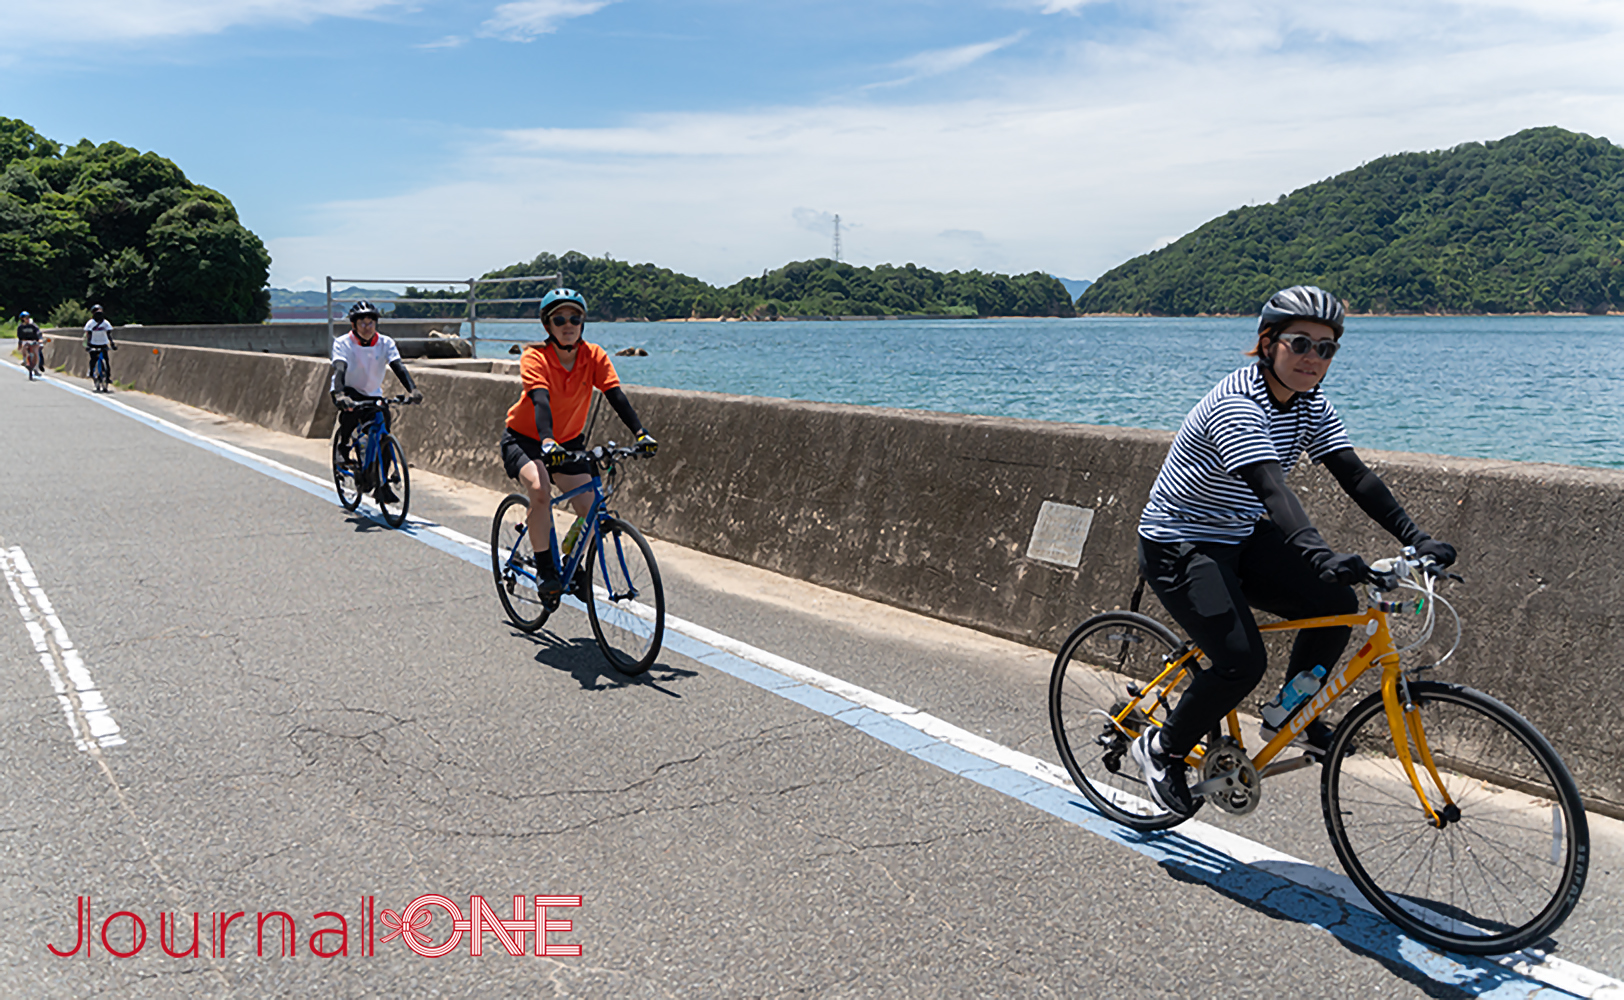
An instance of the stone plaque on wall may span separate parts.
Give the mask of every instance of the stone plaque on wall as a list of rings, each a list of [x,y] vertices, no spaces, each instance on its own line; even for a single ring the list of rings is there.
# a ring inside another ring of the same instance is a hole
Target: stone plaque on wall
[[[1075,569],[1080,565],[1082,553],[1092,522],[1094,513],[1091,509],[1044,501],[1033,529],[1027,553],[1028,558]]]

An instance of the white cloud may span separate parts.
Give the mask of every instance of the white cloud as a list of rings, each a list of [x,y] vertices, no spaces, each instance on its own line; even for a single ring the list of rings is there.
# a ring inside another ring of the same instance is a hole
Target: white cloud
[[[306,236],[271,240],[276,274],[379,273],[466,275],[567,248],[660,264],[721,284],[793,260],[826,255],[831,230],[808,205],[841,206],[842,216],[864,220],[842,244],[849,261],[1094,275],[1236,206],[1262,202],[1386,154],[1498,138],[1524,128],[1550,124],[1624,140],[1624,12],[1582,0],[1339,4],[1337,19],[1279,0],[1144,0],[1164,17],[1142,32],[1075,44],[1065,55],[970,101],[882,105],[876,102],[644,116],[603,128],[535,129],[492,134],[440,183],[388,199],[321,206]]]
[[[791,213],[791,217],[800,228],[814,233],[826,235],[832,241],[837,214],[797,206]],[[853,225],[848,219],[841,219],[841,227],[848,234]]]
[[[555,32],[563,21],[592,14],[609,5],[614,0],[517,0],[497,7],[492,17],[481,26],[481,35],[519,41],[528,41],[544,34]]]
[[[988,55],[1017,42],[1026,36],[1027,32],[1021,31],[999,39],[956,47],[923,52],[891,64],[891,68],[903,70],[908,74],[898,79],[870,85],[868,89],[876,87],[892,87],[961,70],[973,64]]]
[[[278,23],[309,23],[321,18],[365,16],[398,4],[401,0],[6,0],[4,18],[7,48],[13,49],[55,48],[60,43],[139,41],[215,34],[234,27]]]
[[[1085,6],[1105,2],[1105,0],[1045,0],[1038,5],[1042,14],[1049,14],[1067,12],[1073,12]]]

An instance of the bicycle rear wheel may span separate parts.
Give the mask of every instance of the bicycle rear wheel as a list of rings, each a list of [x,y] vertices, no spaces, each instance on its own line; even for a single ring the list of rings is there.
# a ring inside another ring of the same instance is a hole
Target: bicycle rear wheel
[[[611,665],[624,674],[633,675],[645,672],[655,661],[663,640],[665,605],[661,577],[650,546],[638,530],[626,521],[604,516],[587,560],[577,572],[588,573],[592,599],[586,602],[589,620],[598,644]]]
[[[1338,727],[1322,778],[1322,805],[1330,838],[1345,871],[1376,908],[1418,941],[1466,954],[1501,954],[1536,944],[1563,922],[1579,899],[1589,866],[1589,834],[1582,801],[1572,777],[1548,741],[1515,711],[1479,691],[1452,684],[1419,681],[1408,686],[1432,758],[1454,805],[1447,808],[1419,758],[1416,772],[1444,826],[1431,825],[1398,759],[1380,692],[1360,701]],[[1350,744],[1357,749],[1346,759],[1342,754]]]
[[[385,435],[380,445],[378,463],[380,491],[386,488],[394,494],[394,498],[387,502],[379,498],[378,503],[387,524],[394,528],[402,527],[407,517],[410,500],[409,468],[397,440],[391,435]]]
[[[544,601],[537,591],[535,556],[527,528],[529,499],[521,494],[511,494],[502,500],[493,519],[491,541],[492,570],[499,599],[505,612],[512,623],[524,632],[533,632],[544,624],[556,604]]]
[[[343,508],[353,512],[359,504],[362,494],[357,481],[359,462],[358,457],[344,458],[346,450],[342,431],[335,429],[332,441],[332,469],[337,494]]]
[[[1129,685],[1140,686],[1159,675],[1180,644],[1173,632],[1152,618],[1133,612],[1109,612],[1089,618],[1074,631],[1061,648],[1052,671],[1049,695],[1050,720],[1059,756],[1080,791],[1107,818],[1138,830],[1161,830],[1181,823],[1184,818],[1159,807],[1151,798],[1141,772],[1128,753],[1129,744],[1150,724],[1151,717],[1164,722],[1167,708],[1157,703],[1148,714],[1137,708],[1119,724],[1113,720],[1130,702]],[[1185,679],[1166,700],[1169,708],[1188,683]]]

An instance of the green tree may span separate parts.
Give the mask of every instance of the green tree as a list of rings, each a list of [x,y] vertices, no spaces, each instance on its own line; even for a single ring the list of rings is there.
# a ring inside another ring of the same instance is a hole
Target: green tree
[[[15,119],[0,119],[0,278],[9,296],[28,295],[32,311],[46,313],[70,298],[101,301],[122,322],[256,322],[269,315],[269,256],[259,238],[243,226],[228,198],[190,181],[173,161],[112,142],[94,144],[85,139],[65,150]]]

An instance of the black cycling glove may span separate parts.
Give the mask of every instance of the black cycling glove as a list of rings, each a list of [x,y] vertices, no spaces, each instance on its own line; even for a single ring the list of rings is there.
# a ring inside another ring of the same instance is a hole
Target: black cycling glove
[[[1420,557],[1433,559],[1439,566],[1446,567],[1452,565],[1457,559],[1456,549],[1448,543],[1427,537],[1415,545],[1416,553]]]
[[[1352,553],[1328,553],[1313,563],[1323,581],[1347,584],[1356,584],[1371,578],[1372,570],[1360,555]]]

